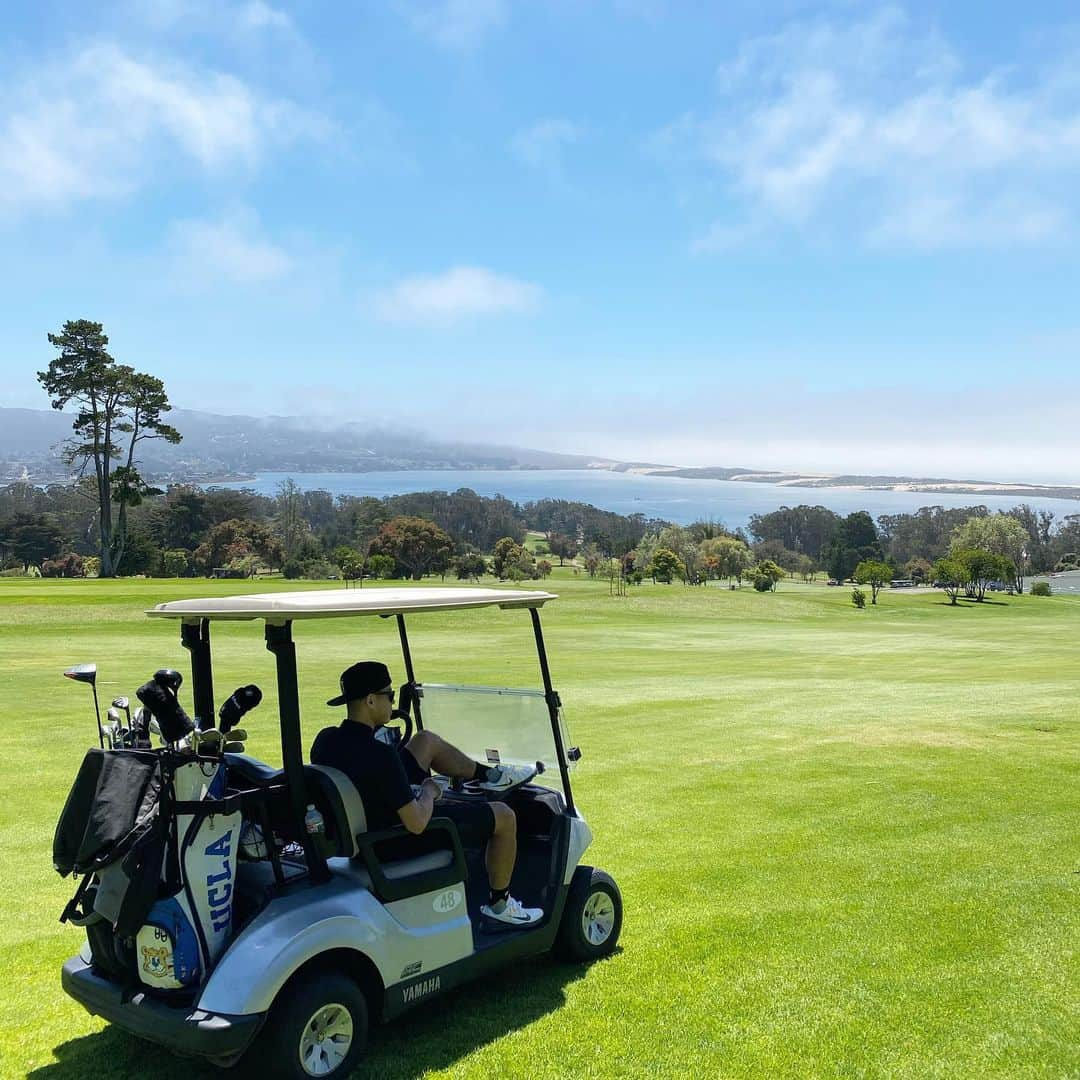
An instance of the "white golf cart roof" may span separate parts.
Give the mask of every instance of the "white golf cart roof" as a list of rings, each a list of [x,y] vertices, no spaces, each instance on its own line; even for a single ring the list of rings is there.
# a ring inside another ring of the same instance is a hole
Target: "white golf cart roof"
[[[265,619],[269,622],[304,619],[364,615],[392,615],[497,606],[501,608],[537,608],[558,596],[543,591],[484,588],[397,588],[346,589],[267,593],[172,601],[159,604],[146,612],[148,616],[189,620],[211,619],[238,620]]]

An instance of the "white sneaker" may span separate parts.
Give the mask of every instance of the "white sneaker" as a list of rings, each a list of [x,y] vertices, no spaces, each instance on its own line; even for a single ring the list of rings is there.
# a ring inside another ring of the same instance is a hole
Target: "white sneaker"
[[[476,785],[480,790],[491,793],[503,794],[513,790],[531,781],[537,774],[536,766],[520,766],[504,765],[489,768],[489,779]]]
[[[510,926],[528,926],[541,920],[543,916],[543,910],[539,908],[524,908],[516,898],[509,895],[501,911],[496,912],[488,905],[481,906],[481,914],[491,919]]]

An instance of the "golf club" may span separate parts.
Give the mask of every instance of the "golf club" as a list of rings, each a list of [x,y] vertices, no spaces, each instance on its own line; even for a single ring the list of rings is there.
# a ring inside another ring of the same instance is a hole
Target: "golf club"
[[[95,663],[89,663],[76,665],[67,669],[63,672],[64,676],[75,681],[89,684],[92,688],[99,736],[99,748],[104,749],[104,741],[96,687],[97,668]]]
[[[127,719],[127,727],[131,730],[131,711],[129,705],[129,700],[127,696],[122,695],[113,699],[112,706],[125,712]]]

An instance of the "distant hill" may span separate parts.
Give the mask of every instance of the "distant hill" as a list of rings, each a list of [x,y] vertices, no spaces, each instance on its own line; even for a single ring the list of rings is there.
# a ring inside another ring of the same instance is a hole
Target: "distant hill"
[[[185,439],[175,447],[161,441],[142,442],[139,455],[145,472],[159,481],[244,477],[260,471],[359,472],[404,469],[579,469],[617,465],[614,461],[515,447],[466,442],[439,442],[407,428],[374,428],[360,423],[333,425],[304,418],[229,416],[179,409],[169,413],[169,421],[183,433]],[[57,448],[71,434],[72,415],[49,410],[0,408],[0,461],[6,480],[24,475],[37,481],[58,480],[68,476]]]
[[[422,469],[437,470],[596,469],[646,474],[773,484],[798,489],[834,488],[885,489],[961,494],[985,494],[1080,499],[1080,487],[855,474],[824,474],[731,467],[684,467],[551,452],[525,448],[467,442],[441,442],[403,426],[374,428],[361,423],[334,424],[308,418],[228,416],[188,410],[174,410],[168,418],[185,436],[177,447],[157,441],[141,444],[140,456],[145,474],[158,483],[241,480],[260,472],[363,472]],[[61,460],[57,446],[71,434],[72,415],[55,411],[0,408],[0,481],[25,478],[35,482],[65,481],[70,473]],[[793,493],[793,502],[813,497]]]

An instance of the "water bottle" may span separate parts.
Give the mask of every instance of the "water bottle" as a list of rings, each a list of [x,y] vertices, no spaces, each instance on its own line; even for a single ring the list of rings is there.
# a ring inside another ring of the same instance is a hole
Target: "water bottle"
[[[325,833],[325,822],[322,815],[313,804],[308,804],[304,820],[306,832],[310,835],[316,837],[322,837]]]

